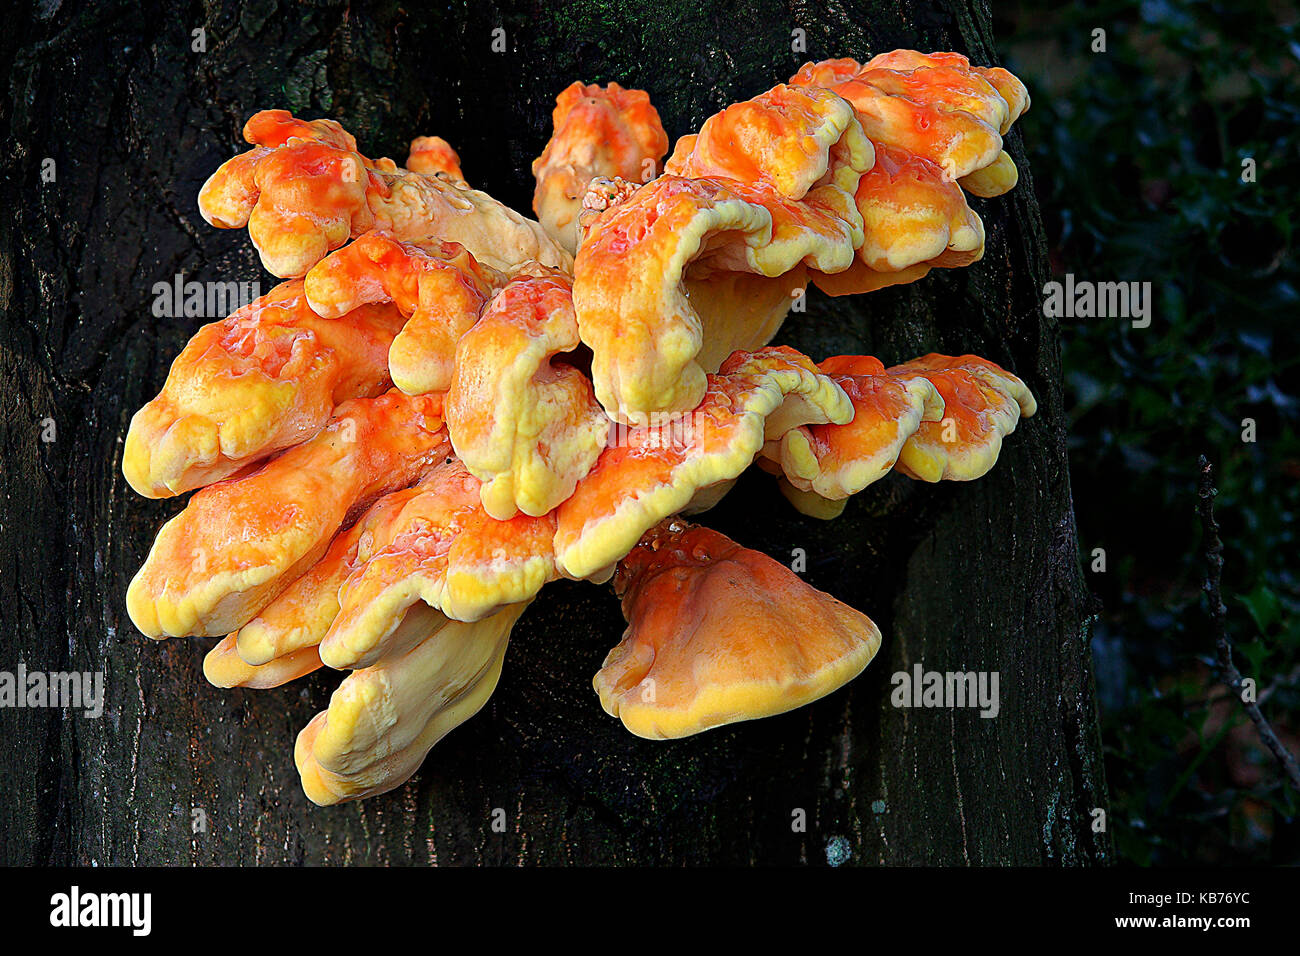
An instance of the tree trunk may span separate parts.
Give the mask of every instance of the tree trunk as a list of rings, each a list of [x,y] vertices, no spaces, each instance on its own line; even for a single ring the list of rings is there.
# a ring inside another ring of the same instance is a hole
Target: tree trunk
[[[988,252],[979,264],[847,301],[811,295],[807,314],[792,315],[778,339],[813,355],[869,352],[892,364],[929,351],[981,353],[1025,378],[1041,408],[1006,441],[1001,462],[981,481],[926,486],[893,475],[852,500],[843,518],[823,524],[793,513],[764,474],[751,474],[705,522],[784,561],[805,548],[808,581],[871,615],[886,635],[878,659],[849,687],[796,712],[667,743],[638,740],[601,711],[590,680],[624,626],[609,588],[567,582],[548,587],[516,628],[501,683],[487,708],[436,747],[415,779],[387,796],[318,810],[300,792],[291,754],[296,730],[325,705],[340,676],[327,670],[279,691],[218,691],[200,673],[209,640],[145,641],[127,619],[123,596],[159,525],[181,505],[137,498],[121,476],[121,445],[132,413],[159,390],[169,364],[201,320],[153,317],[153,284],[185,278],[271,284],[244,233],[208,228],[194,204],[201,182],[240,146],[239,127],[255,109],[275,107],[342,120],[367,153],[403,158],[411,136],[437,132],[458,147],[469,181],[522,210],[531,202],[530,162],[546,141],[554,95],[575,78],[648,89],[673,139],[721,107],[769,88],[810,58],[869,55],[897,47],[961,50],[983,65],[998,62],[983,0],[836,3],[700,0],[674,5],[452,3],[427,14],[393,2],[366,9],[332,0],[307,8],[265,0],[189,5],[45,0],[8,18],[0,43],[8,69],[0,260],[3,487],[0,670],[104,671],[107,709],[100,720],[61,710],[2,710],[0,861],[7,863],[709,863],[1090,864],[1110,860],[1110,836],[1093,831],[1093,809],[1107,806],[1088,655],[1090,599],[1082,579],[1070,496],[1056,326],[1042,316],[1037,293],[1048,276],[1042,230],[1018,130],[1008,138],[1023,179],[1009,196],[975,203],[988,228]],[[892,706],[891,676],[919,664],[927,670],[998,672],[1001,712]],[[506,52],[491,52],[495,27],[505,29]],[[54,159],[54,182],[41,180],[44,159]],[[800,28],[807,52],[791,49]]]

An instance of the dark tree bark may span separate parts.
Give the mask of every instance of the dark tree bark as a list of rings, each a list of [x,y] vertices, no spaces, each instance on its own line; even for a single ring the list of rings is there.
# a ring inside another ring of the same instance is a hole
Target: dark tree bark
[[[126,617],[123,594],[159,525],[181,505],[138,499],[120,476],[121,445],[131,414],[154,394],[198,320],[153,318],[152,286],[179,273],[196,280],[259,280],[271,288],[244,233],[209,229],[194,206],[202,180],[240,146],[239,127],[255,109],[277,106],[342,120],[368,153],[402,157],[412,135],[437,132],[459,148],[470,181],[522,210],[530,203],[529,163],[547,139],[553,96],[574,78],[647,88],[674,139],[723,105],[771,87],[809,58],[868,55],[897,47],[961,50],[983,65],[998,62],[983,0],[833,2],[700,0],[674,5],[450,3],[428,13],[397,3],[288,5],[271,0],[173,5],[46,0],[8,16],[0,41],[7,70],[0,261],[3,492],[0,597],[1,667],[105,672],[108,708],[98,721],[60,710],[1,710],[5,800],[0,801],[0,860],[9,863],[825,863],[829,843],[855,863],[1088,864],[1110,859],[1109,835],[1092,831],[1092,810],[1106,805],[1089,661],[1089,597],[1082,579],[1070,497],[1056,327],[1041,315],[1037,293],[1047,276],[1044,240],[1018,130],[1008,145],[1025,175],[1010,196],[976,204],[988,227],[988,253],[977,265],[845,302],[812,296],[807,315],[793,315],[778,338],[814,355],[867,351],[893,363],[931,350],[981,353],[1025,378],[1042,411],[1008,439],[996,470],[976,483],[925,486],[892,476],[853,500],[843,518],[824,524],[794,514],[764,475],[751,475],[706,522],[782,560],[805,548],[808,581],[872,615],[886,636],[879,658],[850,687],[800,711],[667,744],[636,739],[602,712],[589,681],[624,625],[609,589],[568,583],[549,587],[517,627],[499,689],[485,710],[437,746],[415,780],[384,797],[322,811],[300,793],[291,757],[295,731],[324,706],[339,676],[328,671],[276,692],[224,692],[205,685],[199,663],[210,641],[146,642]],[[1002,712],[893,708],[890,676],[919,662],[927,669],[998,671]],[[490,52],[493,28],[504,27],[508,52]],[[806,30],[807,52],[792,52],[793,29]],[[492,831],[493,809],[505,810],[506,833]],[[55,160],[56,180],[41,182],[43,159]],[[205,30],[206,52],[190,49],[196,29]],[[806,832],[791,826],[796,809],[807,811]],[[193,830],[193,810],[204,811],[207,831]],[[56,440],[42,441],[45,419],[55,422]]]

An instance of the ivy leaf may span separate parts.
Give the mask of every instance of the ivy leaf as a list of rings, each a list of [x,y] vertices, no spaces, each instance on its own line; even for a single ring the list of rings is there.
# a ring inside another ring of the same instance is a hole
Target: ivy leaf
[[[1262,636],[1267,636],[1270,631],[1281,618],[1281,604],[1276,594],[1267,585],[1259,584],[1248,594],[1237,598],[1238,602],[1245,606]]]

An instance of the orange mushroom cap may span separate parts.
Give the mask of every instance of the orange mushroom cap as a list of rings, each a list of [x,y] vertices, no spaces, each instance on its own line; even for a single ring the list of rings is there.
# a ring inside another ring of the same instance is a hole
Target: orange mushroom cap
[[[529,600],[556,575],[552,552],[555,523],[554,514],[537,518],[521,515],[504,522],[491,518],[482,508],[479,483],[455,457],[448,457],[434,469],[376,544],[370,557],[354,570],[339,590],[340,611],[321,644],[322,659],[331,667],[363,667],[404,648],[404,642],[420,631],[409,626],[408,617],[423,614],[422,604],[456,620],[478,621],[505,606]]]
[[[905,72],[882,68],[865,68],[854,77],[840,79],[842,67],[826,72],[813,64],[804,66],[791,80],[792,84],[830,89],[853,104],[868,138],[905,149],[938,165],[950,179],[956,179],[992,163],[1002,148],[999,126],[1007,107],[994,87],[973,73],[947,68],[919,67]]]
[[[321,642],[339,611],[338,590],[353,571],[372,556],[380,542],[386,542],[402,509],[421,490],[421,484],[384,495],[370,506],[351,527],[337,534],[320,560],[276,597],[250,621],[229,637],[242,661],[256,670]],[[219,683],[210,672],[207,678],[220,686],[237,686]]]
[[[540,225],[514,212],[482,192],[457,181],[400,169],[388,158],[373,161],[356,151],[355,140],[333,121],[300,122],[282,109],[258,113],[245,125],[245,137],[255,148],[224,163],[207,181],[199,193],[199,207],[207,222],[224,229],[246,226],[267,270],[280,277],[302,276],[331,250],[375,227],[405,241],[440,240],[460,242],[481,262],[503,270],[533,259],[558,268],[571,266],[571,256],[548,238]]]
[[[201,327],[174,361],[160,394],[135,413],[125,440],[122,468],[126,479],[137,492],[149,498],[169,497],[226,478],[260,459],[312,436],[327,422],[336,404],[349,398],[374,396],[388,387],[387,352],[402,322],[400,314],[390,306],[364,305],[342,312],[337,322],[324,321],[308,306],[300,280],[282,284],[224,319]]]
[[[1006,151],[1002,150],[992,163],[963,177],[958,181],[965,190],[973,195],[985,198],[993,198],[1004,194],[1014,188],[1018,183],[1019,173],[1014,161]]]
[[[430,176],[441,176],[464,183],[465,179],[461,169],[459,156],[447,141],[437,136],[420,136],[411,142],[406,164],[406,168],[414,172]]]
[[[351,510],[363,508],[380,495],[407,486],[448,447],[440,396],[408,397],[394,390],[376,398],[351,400],[340,405],[330,423],[312,438],[288,450],[248,476],[224,481],[196,492],[184,510],[162,527],[142,568],[133,579],[127,593],[127,609],[136,626],[149,637],[226,634],[243,626],[321,557]]]
[[[205,220],[218,228],[239,228],[246,225],[265,266],[273,275],[284,277],[300,276],[325,253],[346,241],[354,227],[369,228],[373,216],[366,203],[369,177],[376,165],[356,151],[356,140],[334,120],[302,121],[283,110],[264,110],[253,115],[244,126],[244,138],[255,148],[226,161],[205,183],[199,194],[199,208]]]
[[[706,342],[721,339],[755,348],[762,344],[737,321],[737,315],[720,310],[706,317],[698,311],[695,302],[725,305],[729,298],[698,296],[699,288],[728,273],[740,272],[773,279],[776,286],[748,287],[766,307],[746,312],[765,336],[774,333],[790,304],[789,292],[802,285],[802,275],[781,279],[804,263],[821,271],[838,271],[853,262],[854,242],[850,225],[827,210],[781,196],[772,187],[719,179],[686,179],[665,174],[597,217],[576,259],[573,297],[582,341],[592,348],[592,377],[598,399],[610,417],[624,423],[645,421],[654,413],[683,413],[698,405],[705,392],[707,370],[699,361]],[[777,320],[770,314],[775,297]],[[687,267],[696,271],[693,284]]]
[[[853,268],[833,275],[813,273],[813,282],[830,295],[855,294],[921,278],[933,267],[963,267],[983,257],[985,235],[982,220],[967,204],[963,190],[930,161],[889,145],[877,143],[875,166],[861,179],[854,199],[864,220],[864,237]]]
[[[1030,417],[1036,413],[1037,403],[1024,382],[991,361],[972,355],[953,357],[933,353],[886,370],[902,381],[924,376],[936,387],[944,401],[943,419],[923,422],[903,446],[896,468],[902,473],[922,481],[971,480],[983,476],[996,463],[1004,436],[1013,432],[1020,417]]]
[[[699,133],[681,139],[664,172],[686,178],[723,178],[744,198],[769,207],[774,216],[772,246],[778,246],[785,240],[789,219],[805,227],[817,220],[819,230],[847,240],[855,249],[862,241],[860,215],[852,198],[861,176],[874,165],[873,146],[863,133],[852,106],[836,94],[822,89],[780,85],[754,98],[730,106],[706,120]],[[769,248],[762,274],[775,275]],[[833,261],[815,266],[829,272],[839,271]],[[845,255],[841,268],[852,259]],[[772,191],[785,202],[775,201]]]
[[[981,220],[968,205],[961,189],[944,179],[940,170],[927,160],[882,143],[877,152],[877,165],[862,178],[855,200],[864,217],[866,237],[858,255],[867,266],[882,272],[899,271],[921,262],[950,268],[968,265],[983,256],[984,232]]]
[[[610,417],[627,424],[656,412],[683,413],[701,401],[707,372],[732,348],[757,349],[771,339],[805,281],[802,266],[830,274],[848,269],[863,238],[861,215],[852,197],[861,177],[874,161],[873,151],[850,104],[827,90],[780,85],[750,100],[730,106],[706,121],[699,133],[682,139],[660,178],[628,196],[616,194],[603,213],[589,219],[575,265],[574,302],[583,339],[593,350],[592,374],[598,398]],[[736,272],[754,277],[743,281],[726,278]]]
[[[310,645],[285,654],[260,665],[250,665],[239,655],[234,635],[227,635],[208,652],[203,661],[204,676],[213,686],[221,688],[274,689],[314,672],[323,666],[316,645]]]
[[[932,59],[905,67],[900,61],[883,59],[867,62],[857,79],[895,97],[904,97],[916,103],[931,104],[941,112],[964,113],[981,121],[1000,135],[1004,127],[1009,128],[1010,106],[994,86],[971,68],[968,62],[964,65],[954,62],[937,62]]]
[[[820,424],[793,429],[765,446],[760,466],[780,476],[782,492],[800,512],[822,519],[836,518],[843,509],[843,501],[880,478],[892,468],[921,481],[968,480],[983,476],[997,460],[1003,436],[1013,431],[1019,418],[1033,416],[1037,404],[1024,383],[992,362],[970,355],[957,358],[933,354],[887,369],[878,360],[865,356],[836,356],[818,366],[842,387],[855,406],[854,420],[846,424]]]
[[[1030,105],[1025,85],[1005,69],[974,67],[965,56],[953,53],[924,54],[911,50],[898,50],[875,57],[863,66],[848,58],[807,64],[791,79],[792,84],[830,89],[854,103],[866,132],[873,140],[902,148],[938,165],[948,179],[957,180],[976,196],[997,196],[1014,187],[1019,177],[1013,161],[1003,149],[1001,138]]]
[[[460,338],[455,355],[455,367],[446,400],[446,414],[451,443],[469,471],[482,481],[481,493],[484,509],[494,518],[509,519],[520,511],[533,516],[544,515],[569,496],[605,447],[610,422],[596,400],[590,380],[577,367],[554,360],[558,354],[574,351],[580,344],[572,302],[572,280],[562,272],[535,266],[516,274],[487,305],[477,323]]]
[[[532,207],[549,235],[572,254],[578,241],[578,218],[582,200],[592,179],[620,177],[629,181],[646,182],[658,175],[669,142],[658,114],[645,91],[621,88],[616,82],[603,87],[575,82],[558,95],[552,117],[553,133],[542,154],[531,164],[536,183]]]
[[[817,366],[843,389],[856,410],[851,421],[841,424],[830,423],[806,425],[790,430],[764,447],[763,457],[779,464],[786,480],[796,490],[832,500],[848,498],[884,476],[893,468],[906,442],[923,422],[941,420],[945,405],[938,389],[924,376],[903,377],[889,375],[880,361],[869,356],[835,356],[824,361]],[[796,507],[805,499],[793,496]]]
[[[806,62],[789,81],[791,85],[817,87],[832,89],[838,84],[852,80],[863,70],[862,64],[854,58],[834,58],[816,62]]]
[[[685,293],[702,325],[700,349],[695,362],[706,371],[716,371],[724,359],[737,350],[750,351],[763,347],[774,337],[796,298],[804,292],[809,279],[807,268],[801,264],[778,276],[716,270],[700,263],[688,271],[682,282]],[[594,179],[583,199],[583,210],[579,218],[580,231],[585,238],[603,213],[627,201],[640,189],[640,184],[614,179]],[[679,150],[683,143],[696,137],[690,136],[679,139]]]
[[[716,532],[674,521],[657,527],[621,562],[614,583],[629,625],[620,644],[609,653],[593,682],[605,710],[638,736],[655,739],[679,738],[726,724],[782,713],[824,697],[861,673],[878,650],[882,635],[868,617],[809,585],[783,565]]]
[[[573,298],[582,340],[593,350],[592,374],[597,397],[612,419],[626,423],[658,411],[685,411],[697,405],[704,394],[705,372],[695,361],[703,342],[703,325],[682,284],[687,265],[714,245],[727,241],[747,250],[771,240],[771,213],[740,198],[721,182],[664,176],[645,186],[596,218],[576,257]]]
[[[666,173],[690,178],[713,177],[768,184],[785,198],[812,201],[837,211],[847,222],[854,224],[852,197],[860,176],[873,165],[873,152],[851,105],[833,92],[820,88],[779,85],[753,99],[734,104],[706,120],[698,134],[682,139],[665,168]]]
[[[475,323],[486,301],[505,278],[499,273],[478,263],[459,243],[431,241],[416,243],[399,241],[388,235],[372,230],[324,259],[306,275],[305,289],[312,308],[325,317],[339,316],[363,303],[390,302],[409,320],[393,340],[388,355],[388,365],[394,384],[408,395],[447,390],[452,378],[457,342]]]
[[[810,359],[787,347],[768,347],[753,353],[736,352],[708,382],[705,397],[690,414],[629,429],[604,451],[594,467],[556,511],[555,560],[560,572],[575,579],[605,577],[649,527],[689,506],[699,494],[735,478],[750,465],[766,441],[802,424],[827,421],[848,422],[854,413],[850,401],[835,382],[820,373]]]
[[[969,72],[984,80],[996,90],[1006,105],[1005,111],[1000,111],[996,105],[990,104],[985,107],[1000,115],[999,133],[1005,134],[1030,107],[1030,97],[1024,83],[1004,68],[973,66],[965,55],[949,52],[920,53],[914,50],[900,49],[875,56],[863,66],[863,70],[884,69],[904,72],[928,68],[946,68],[950,74]],[[976,86],[977,94],[982,100],[982,91]]]

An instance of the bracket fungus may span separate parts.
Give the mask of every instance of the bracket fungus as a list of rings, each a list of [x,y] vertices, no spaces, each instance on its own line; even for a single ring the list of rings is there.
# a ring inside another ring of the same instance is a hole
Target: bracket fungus
[[[441,617],[471,622],[487,617],[504,607],[528,601],[555,575],[551,544],[555,525],[554,514],[537,518],[521,515],[504,522],[490,517],[481,506],[479,483],[454,456],[448,456],[427,478],[417,494],[404,504],[367,560],[359,564],[338,589],[339,611],[322,642],[322,660],[337,668],[365,666],[408,639],[411,614],[422,615],[428,607]]]
[[[319,646],[339,612],[339,589],[354,569],[372,555],[378,544],[388,539],[390,528],[407,502],[421,491],[425,478],[419,485],[385,495],[368,508],[352,526],[336,536],[321,559],[283,591],[255,617],[220,643],[205,662],[205,675],[216,686],[250,686],[248,682],[266,666]],[[216,653],[226,649],[234,650],[237,659],[254,670],[247,673],[241,666],[229,671],[216,667],[222,660],[235,666],[235,659]]]
[[[783,493],[798,510],[813,517],[832,518],[842,512],[844,501],[893,470],[922,481],[970,480],[983,476],[997,460],[1003,436],[1012,432],[1020,418],[1035,415],[1036,403],[1027,387],[1015,376],[977,356],[950,357],[932,354],[886,369],[879,360],[869,356],[832,356],[818,367],[842,387],[854,405],[854,417],[847,423],[827,423],[793,428],[765,446],[761,466],[780,475]]]
[[[452,445],[470,472],[483,481],[481,495],[484,508],[493,518],[508,519],[520,511],[532,516],[546,515],[571,495],[578,481],[588,473],[607,443],[610,423],[597,402],[588,376],[565,360],[581,345],[572,302],[572,278],[562,272],[539,266],[517,273],[486,305],[477,323],[460,338],[455,352],[455,369],[447,392],[446,413]]]
[[[568,268],[572,257],[548,237],[542,227],[460,180],[403,169],[386,158],[372,161],[357,151],[355,138],[331,120],[300,121],[281,109],[256,113],[244,127],[245,138],[254,148],[226,162],[206,181],[199,194],[199,209],[209,224],[226,229],[246,227],[266,269],[276,277],[300,277],[332,250],[372,229],[379,229],[402,241],[440,240],[460,243],[483,263],[502,270],[528,261]]]
[[[482,265],[459,243],[434,241],[402,242],[380,231],[370,231],[320,261],[307,274],[304,286],[309,304],[322,316],[337,317],[368,303],[392,303],[407,320],[389,345],[388,367],[394,385],[410,395],[445,391],[451,379],[456,347],[460,337],[476,323],[482,306],[504,279],[496,270]]]
[[[629,626],[593,680],[602,705],[636,735],[666,739],[796,708],[830,693],[863,671],[882,641],[874,623],[767,557],[680,517],[708,510],[754,464],[776,475],[787,498],[804,514],[833,518],[847,498],[893,471],[924,481],[974,479],[993,467],[1004,439],[1036,405],[1023,381],[984,358],[931,354],[893,367],[867,355],[814,358],[770,342],[809,281],[838,296],[922,278],[932,267],[961,268],[983,255],[984,229],[965,196],[995,197],[1015,185],[1016,172],[1001,139],[1030,101],[1018,79],[954,55],[897,51],[870,60],[809,63],[789,82],[719,111],[667,153],[668,139],[646,92],[576,83],[558,95],[552,137],[534,165],[536,223],[467,185],[454,149],[436,136],[413,140],[406,168],[364,156],[342,125],[271,110],[254,114],[243,131],[252,148],[221,165],[199,193],[202,215],[220,228],[246,228],[268,271],[287,280],[250,305],[198,330],[127,434],[122,468],[132,488],[153,499],[194,491],[184,509],[164,525],[126,596],[130,617],[148,637],[215,636],[203,673],[217,687],[271,689],[325,667],[348,672],[329,703],[299,734],[294,756],[308,798],[325,805],[385,792],[410,777],[437,741],[480,709],[496,687],[509,638],[526,607],[555,579],[613,582]]]
[[[706,393],[690,415],[632,428],[598,458],[595,466],[558,510],[555,550],[557,566],[567,577],[603,580],[646,531],[662,519],[698,505],[699,497],[734,480],[754,461],[766,440],[805,423],[851,420],[852,406],[840,388],[829,377],[819,374],[809,358],[787,347],[771,347],[752,353],[736,352],[706,384]]]
[[[863,239],[862,222],[852,195],[875,158],[850,105],[830,92],[782,85],[707,119],[699,133],[680,141],[662,176],[605,210],[585,232],[575,263],[574,302],[583,341],[593,350],[592,373],[597,396],[609,415],[620,422],[639,422],[656,413],[680,414],[693,408],[704,394],[705,378],[729,352],[717,349],[720,340],[734,348],[755,349],[765,345],[781,326],[806,267],[831,274],[849,268]],[[737,286],[727,280],[737,273],[750,278]],[[735,307],[758,300],[765,309]]]
[[[762,457],[779,465],[789,488],[831,500],[843,500],[881,478],[894,467],[903,448],[922,422],[941,419],[945,407],[937,389],[923,376],[907,380],[886,376],[883,364],[869,356],[835,356],[824,361],[817,366],[843,389],[855,409],[849,422],[806,425],[786,431],[779,439],[765,444]]]
[[[972,480],[981,477],[991,469],[999,457],[1003,437],[1013,432],[1020,418],[1034,416],[1038,407],[1033,395],[1020,379],[991,362],[974,355],[956,357],[931,354],[889,369],[890,374],[901,377],[922,376],[934,384],[945,402],[943,419],[936,421],[924,421],[904,446],[899,459],[899,470],[910,477],[929,482],[945,479]]]
[[[169,497],[224,479],[262,458],[312,437],[326,424],[338,404],[350,398],[373,397],[389,387],[388,352],[395,335],[402,329],[403,318],[392,307],[364,305],[338,312],[337,321],[326,321],[309,306],[300,280],[286,282],[222,320],[200,328],[173,363],[161,392],[134,415],[125,440],[122,471],[134,490],[147,497]]]
[[[579,235],[579,215],[589,183],[598,178],[619,178],[632,182],[646,182],[658,175],[669,141],[647,92],[623,88],[615,82],[605,87],[574,82],[558,95],[552,116],[553,132],[541,155],[531,165],[536,184],[532,206],[547,233],[570,253],[576,251]]]
[[[806,583],[788,568],[768,556],[746,548],[710,529],[673,521],[651,530],[620,563],[613,583],[629,625],[620,644],[610,651],[593,682],[604,708],[637,736],[662,739],[682,737],[725,724],[782,713],[823,697],[858,675],[878,651],[882,634],[868,617]]]
[[[791,80],[791,84],[830,89],[851,103],[857,112],[867,135],[874,141],[887,142],[937,164],[950,179],[960,181],[992,166],[999,170],[1002,193],[1015,186],[1014,164],[1002,148],[1002,137],[1031,104],[1028,92],[1020,80],[1004,69],[975,67],[960,53],[923,54],[912,50],[898,50],[877,56],[864,64],[845,58],[805,64]],[[994,196],[992,177],[978,180],[985,188],[976,195]]]
[[[418,768],[431,748],[447,733],[477,713],[487,701],[498,683],[511,630],[525,607],[518,604],[476,623],[453,622],[434,630],[408,650],[387,657],[373,665],[353,670],[332,695],[328,709],[311,720],[297,738],[293,754],[307,797],[322,806],[383,793],[405,782]]]
[[[933,267],[960,268],[979,260],[983,256],[985,236],[982,220],[968,205],[961,187],[944,177],[942,170],[930,161],[890,145],[877,144],[875,165],[860,181],[854,198],[864,224],[864,239],[850,268],[836,274],[814,273],[810,278],[822,291],[834,296],[861,293],[922,278]]]
[[[440,396],[407,397],[394,390],[374,399],[356,399],[340,404],[329,424],[312,438],[293,447],[246,476],[209,485],[194,494],[183,511],[162,527],[144,564],[127,589],[127,607],[134,624],[149,637],[225,634],[242,626],[320,558],[351,512],[386,492],[407,486],[448,446]]]
[[[1019,172],[1002,146],[1002,137],[1031,104],[1025,86],[1006,70],[974,67],[960,54],[900,50],[878,56],[864,64],[846,58],[805,64],[790,82],[794,85],[834,91],[852,104],[877,153],[876,165],[860,182],[855,198],[867,232],[853,267],[839,274],[813,276],[819,288],[831,295],[856,294],[921,278],[933,267],[962,267],[981,258],[985,235],[981,219],[967,204],[962,190],[984,198],[999,196],[1015,186]]]

